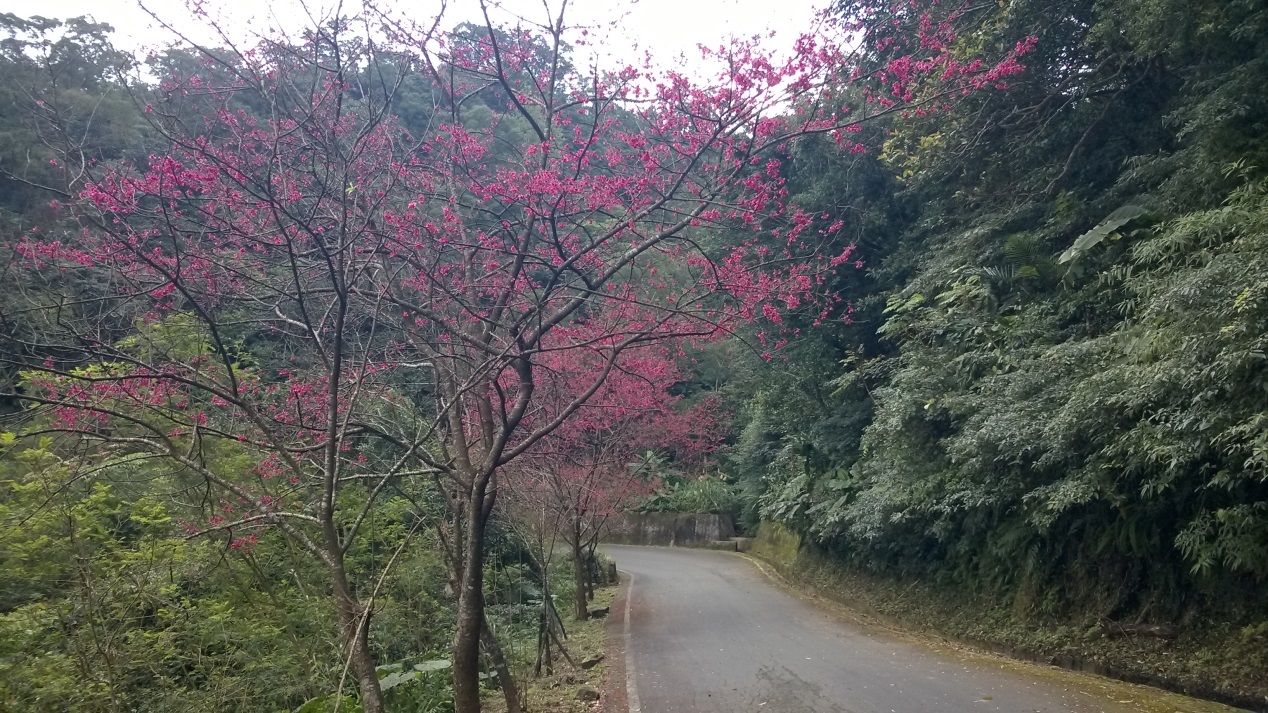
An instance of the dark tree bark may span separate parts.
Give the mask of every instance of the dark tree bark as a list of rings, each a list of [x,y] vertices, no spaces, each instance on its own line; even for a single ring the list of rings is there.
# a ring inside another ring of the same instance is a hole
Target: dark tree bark
[[[583,544],[581,538],[580,524],[574,522],[572,542],[572,549],[575,591],[575,603],[574,607],[575,617],[578,621],[588,620],[588,575]]]
[[[484,544],[486,534],[484,505],[487,483],[476,480],[469,497],[464,541],[462,546],[461,575],[459,581],[455,631],[453,643],[453,686],[455,713],[480,713],[479,675],[480,671],[480,639],[485,626],[485,599],[483,590]]]
[[[523,713],[519,692],[499,642],[489,626],[486,618],[481,635],[482,643],[496,673],[503,693],[507,708],[507,713]]]

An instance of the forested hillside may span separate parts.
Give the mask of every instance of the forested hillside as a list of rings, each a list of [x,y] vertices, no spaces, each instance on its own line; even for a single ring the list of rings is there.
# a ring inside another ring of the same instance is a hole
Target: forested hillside
[[[606,518],[623,508],[733,510],[746,529],[777,521],[859,576],[981,599],[1027,627],[1155,626],[1227,651],[1191,665],[1237,696],[1268,694],[1268,374],[1268,10],[1258,0],[1011,0],[965,4],[844,0],[830,8],[838,42],[804,39],[782,62],[741,41],[715,83],[576,66],[564,21],[530,30],[466,24],[451,31],[391,12],[341,22],[253,48],[176,46],[144,59],[113,46],[106,24],[0,16],[0,583],[0,710],[481,710],[481,697],[520,707],[515,681],[551,671],[570,613],[583,620],[600,574],[595,548]]]
[[[804,146],[789,168],[798,201],[845,219],[857,235],[864,267],[846,288],[852,308],[846,324],[807,330],[770,364],[759,363],[724,387],[740,415],[726,466],[747,496],[745,518],[782,521],[854,567],[987,595],[1026,618],[1095,627],[1098,619],[1206,627],[1227,620],[1242,652],[1264,649],[1264,578],[1268,576],[1268,372],[1266,368],[1268,197],[1268,11],[1258,2],[1097,1],[1093,2],[1009,2],[968,13],[959,41],[965,50],[1038,38],[1024,74],[999,91],[951,101],[945,112],[907,113],[878,129],[879,152],[841,158]]]

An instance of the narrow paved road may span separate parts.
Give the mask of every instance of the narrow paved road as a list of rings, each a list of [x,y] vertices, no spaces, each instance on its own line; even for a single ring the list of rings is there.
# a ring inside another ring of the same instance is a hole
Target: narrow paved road
[[[1062,713],[1152,713],[1233,711],[1221,706],[1094,677],[965,652],[847,620],[775,586],[747,559],[728,553],[678,549],[610,546],[603,548],[630,577],[627,656],[631,713],[946,713],[988,711]],[[611,615],[624,618],[627,612],[618,609]]]

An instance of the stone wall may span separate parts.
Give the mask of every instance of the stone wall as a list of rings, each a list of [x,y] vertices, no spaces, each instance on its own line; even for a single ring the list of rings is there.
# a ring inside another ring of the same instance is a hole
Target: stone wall
[[[612,518],[608,523],[603,541],[612,544],[694,547],[706,547],[715,542],[729,539],[735,535],[733,523],[728,514],[629,513]]]

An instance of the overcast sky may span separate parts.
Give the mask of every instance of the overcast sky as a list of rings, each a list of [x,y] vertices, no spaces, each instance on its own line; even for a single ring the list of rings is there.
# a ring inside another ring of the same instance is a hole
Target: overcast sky
[[[566,17],[569,25],[595,27],[587,56],[597,51],[603,66],[610,67],[637,61],[646,49],[662,64],[685,52],[693,57],[697,43],[715,46],[728,35],[747,36],[775,31],[772,49],[790,46],[794,39],[813,25],[815,9],[826,0],[637,0],[625,3],[601,0],[570,0]],[[0,12],[61,18],[90,15],[117,28],[116,45],[131,49],[161,43],[165,36],[135,0],[0,0]],[[215,14],[230,18],[234,26],[259,30],[271,26],[280,26],[293,31],[307,24],[299,0],[204,0],[205,6]],[[175,26],[199,33],[183,0],[146,0],[146,6]],[[508,12],[518,12],[536,22],[543,14],[543,0],[503,0],[502,20],[509,19]],[[479,17],[477,0],[450,0],[447,14],[449,26]],[[397,7],[408,8],[419,17],[432,16],[440,4],[435,0],[400,0]],[[331,8],[335,0],[309,0],[308,6],[318,12]],[[344,8],[359,6],[359,0],[344,0]],[[545,0],[555,12],[561,0]]]

